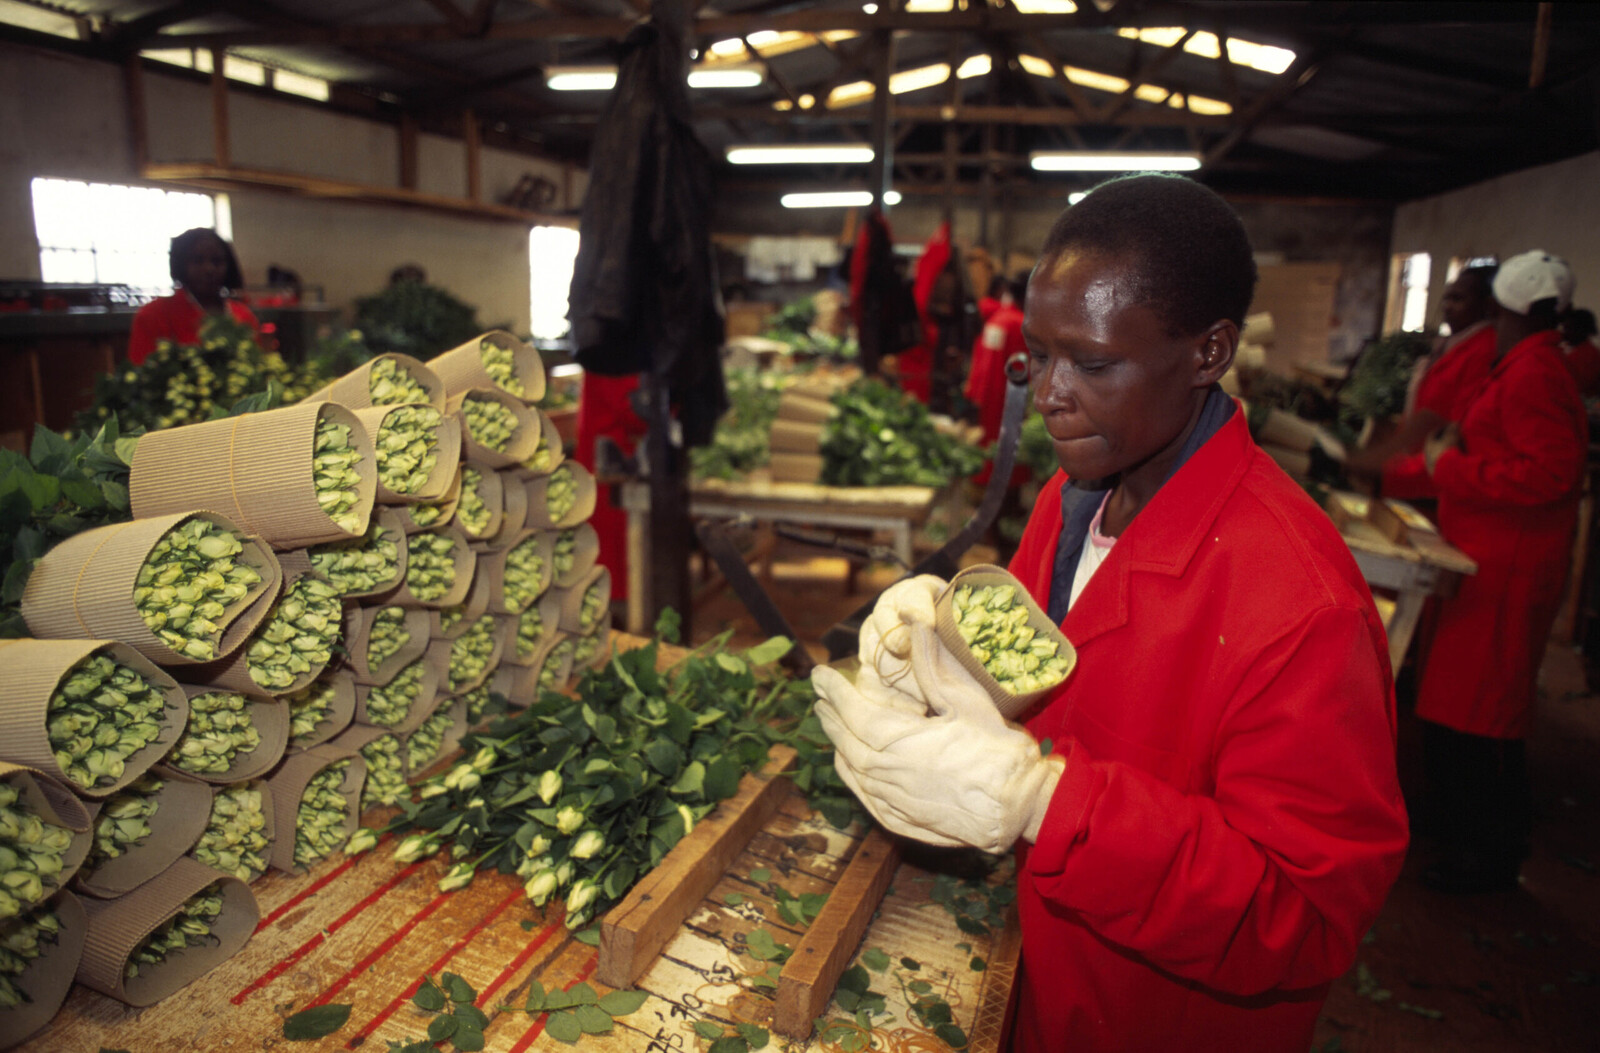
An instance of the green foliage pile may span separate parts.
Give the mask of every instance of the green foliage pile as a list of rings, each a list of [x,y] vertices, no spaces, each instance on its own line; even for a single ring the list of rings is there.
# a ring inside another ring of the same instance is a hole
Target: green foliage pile
[[[711,444],[690,450],[692,474],[701,478],[734,479],[768,463],[770,456],[770,432],[777,413],[782,385],[781,375],[749,368],[728,369],[724,377],[731,407],[719,420]]]
[[[478,336],[483,330],[477,319],[476,308],[459,300],[443,289],[425,283],[404,281],[393,284],[376,294],[356,300],[355,328],[360,331],[372,353],[401,353],[425,360]]]
[[[986,455],[982,449],[937,430],[925,405],[876,379],[863,378],[834,396],[831,403],[839,410],[823,427],[821,450],[824,460],[822,483],[835,486],[917,485],[939,487],[974,474],[982,467]]]
[[[1411,332],[1394,332],[1372,343],[1364,350],[1338,396],[1340,422],[1357,432],[1366,418],[1385,418],[1402,413],[1407,388],[1414,365],[1419,358],[1428,353],[1432,341],[1425,334]]]

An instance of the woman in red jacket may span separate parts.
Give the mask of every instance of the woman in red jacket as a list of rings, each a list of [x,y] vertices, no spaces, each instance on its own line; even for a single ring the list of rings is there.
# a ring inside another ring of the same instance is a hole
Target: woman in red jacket
[[[1024,715],[1026,730],[1008,724],[940,642],[931,622],[938,578],[911,578],[881,597],[862,639],[862,669],[854,685],[827,667],[812,674],[840,774],[890,830],[927,841],[1002,850],[1018,842],[1023,971],[1013,1050],[1305,1051],[1329,984],[1349,967],[1402,864],[1408,826],[1395,772],[1393,694],[1384,633],[1363,579],[1330,520],[1250,439],[1242,413],[1217,385],[1231,363],[1256,274],[1240,220],[1213,192],[1183,178],[1139,175],[1102,184],[1055,223],[1029,285],[1025,332],[1032,359],[1034,396],[1063,467],[1038,500],[1011,569],[1075,644],[1078,667],[1064,685]]]
[[[1424,451],[1393,467],[1384,477],[1424,478],[1438,498],[1438,520],[1443,537],[1478,562],[1478,573],[1464,578],[1455,596],[1444,602],[1422,674],[1416,712],[1425,722],[1425,755],[1441,824],[1442,856],[1424,878],[1439,891],[1472,893],[1514,889],[1532,820],[1523,743],[1529,726],[1539,667],[1560,602],[1570,559],[1587,451],[1587,419],[1584,405],[1561,351],[1556,316],[1569,305],[1573,284],[1569,267],[1557,258],[1536,250],[1504,261],[1492,284],[1499,306],[1496,351],[1490,372],[1455,423],[1430,440]]]
[[[208,315],[226,315],[260,333],[259,323],[249,308],[230,297],[244,285],[239,265],[230,245],[211,228],[194,228],[172,238],[169,253],[169,271],[177,288],[171,296],[158,298],[142,306],[134,317],[127,354],[132,365],[140,365],[163,339],[186,344],[198,343],[200,325]]]

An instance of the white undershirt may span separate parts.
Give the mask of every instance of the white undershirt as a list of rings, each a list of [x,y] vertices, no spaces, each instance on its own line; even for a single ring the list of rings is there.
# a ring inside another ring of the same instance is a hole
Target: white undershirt
[[[1095,572],[1107,557],[1117,538],[1104,536],[1100,529],[1105,508],[1109,495],[1108,491],[1090,525],[1082,547],[1069,598],[1068,610],[1073,606]]]

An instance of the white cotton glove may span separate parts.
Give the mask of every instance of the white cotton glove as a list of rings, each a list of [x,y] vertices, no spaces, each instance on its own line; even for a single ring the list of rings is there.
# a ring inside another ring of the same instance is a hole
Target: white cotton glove
[[[1006,724],[986,692],[944,647],[932,625],[916,621],[907,625],[908,656],[918,695],[926,699],[932,711],[919,715],[871,700],[835,670],[821,665],[812,672],[820,721],[835,746],[835,769],[867,808],[891,832],[947,848],[965,844],[990,852],[1004,851],[1020,836],[1034,841],[1064,767],[1060,758],[1041,756],[1038,744],[1025,730]]]
[[[859,633],[858,653],[861,669],[855,680],[855,688],[873,702],[909,713],[922,714],[927,710],[926,701],[917,694],[909,660],[911,648],[909,630],[912,624],[934,625],[935,601],[947,585],[943,579],[930,574],[900,580],[882,593]]]

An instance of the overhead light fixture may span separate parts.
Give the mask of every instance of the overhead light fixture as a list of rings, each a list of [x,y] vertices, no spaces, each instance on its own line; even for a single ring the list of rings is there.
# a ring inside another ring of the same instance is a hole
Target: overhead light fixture
[[[616,84],[616,70],[612,67],[552,67],[546,71],[546,88],[559,91],[610,91]],[[764,80],[764,72],[754,67],[691,68],[688,75],[688,85],[693,88],[743,88],[759,86]]]
[[[1078,192],[1073,192],[1068,195],[1068,202],[1069,206],[1076,205],[1089,195],[1087,191],[1082,191]]]
[[[1085,151],[1037,151],[1030,154],[1030,166],[1037,171],[1193,171],[1201,168],[1201,157],[1195,153],[1115,152]]]
[[[790,164],[801,163],[824,164],[832,163],[843,164],[870,163],[875,153],[870,146],[846,144],[798,144],[777,146],[752,146],[730,147],[727,151],[727,160],[733,164]]]
[[[792,193],[783,195],[780,200],[782,207],[789,208],[864,207],[872,204],[872,195],[869,190],[855,191],[815,192]],[[885,193],[883,197],[884,203],[893,206],[902,200],[900,192],[891,190]]]

